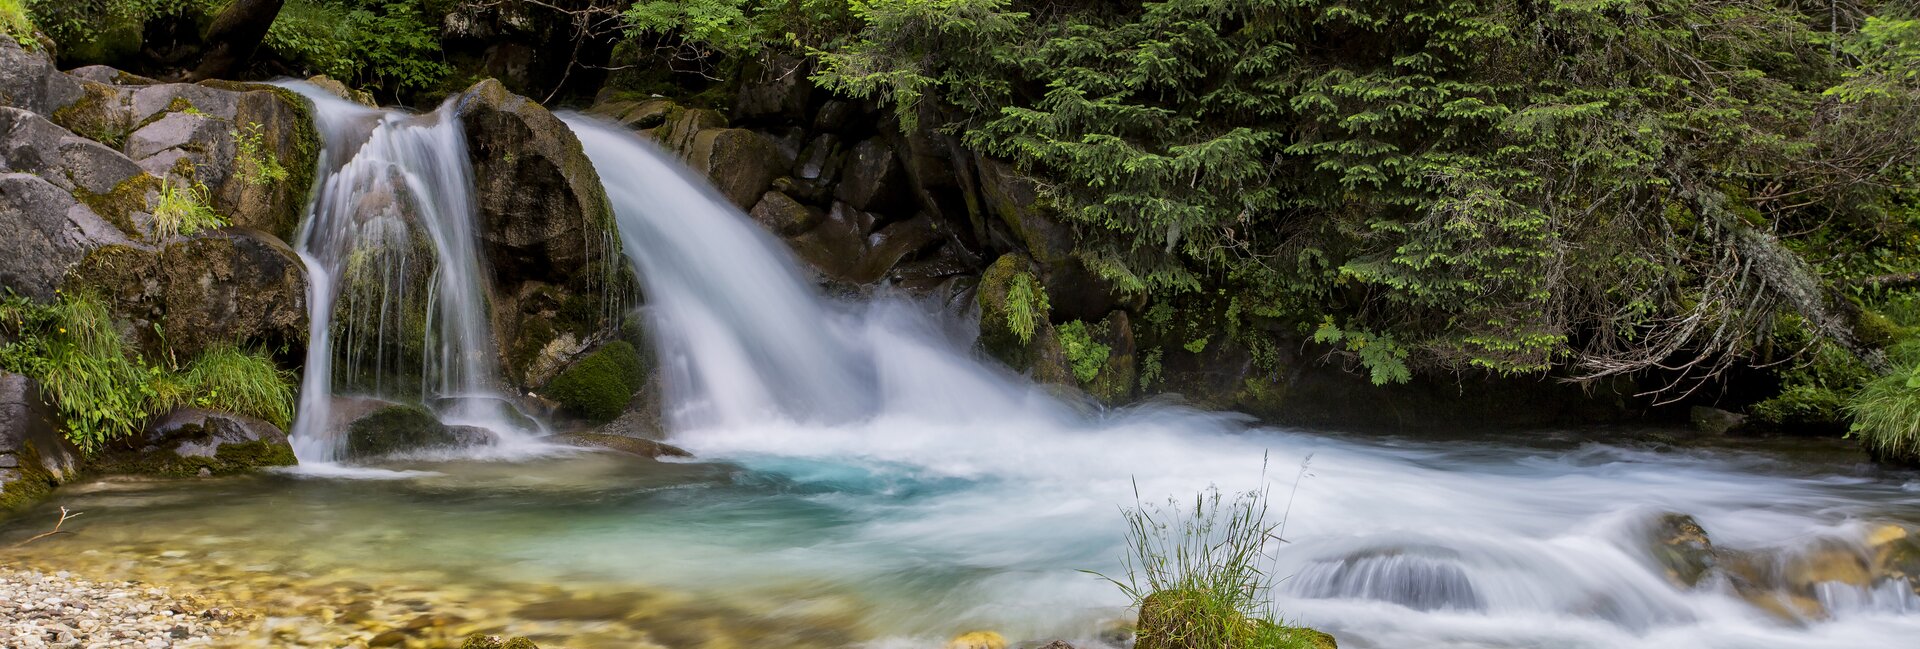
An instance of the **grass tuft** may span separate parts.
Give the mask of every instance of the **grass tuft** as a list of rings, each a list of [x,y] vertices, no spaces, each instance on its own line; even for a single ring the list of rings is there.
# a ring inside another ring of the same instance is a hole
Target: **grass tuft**
[[[153,237],[155,241],[163,241],[179,236],[196,234],[201,231],[225,227],[229,224],[212,209],[208,192],[205,187],[198,184],[176,184],[171,178],[162,182],[159,201],[153,212]]]
[[[179,376],[188,394],[194,395],[192,405],[251,416],[267,421],[284,430],[291,425],[294,406],[293,375],[279,368],[266,354],[229,345],[219,345],[203,351]]]
[[[1920,464],[1920,362],[1908,359],[1896,363],[1892,371],[1868,382],[1848,400],[1846,408],[1853,420],[1851,433],[1859,438],[1870,453],[1879,460],[1909,464]]]

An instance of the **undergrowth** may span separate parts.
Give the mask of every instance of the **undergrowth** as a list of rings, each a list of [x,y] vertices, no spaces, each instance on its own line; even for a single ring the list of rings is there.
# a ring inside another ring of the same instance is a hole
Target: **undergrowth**
[[[11,295],[0,301],[0,341],[0,368],[34,378],[63,418],[66,437],[85,452],[93,453],[111,441],[137,434],[150,418],[182,406],[197,406],[262,418],[284,428],[290,422],[293,409],[293,377],[277,367],[264,353],[220,345],[203,352],[183,369],[150,362],[118,332],[106,303],[92,294],[62,294],[52,302],[39,303],[24,297]]]

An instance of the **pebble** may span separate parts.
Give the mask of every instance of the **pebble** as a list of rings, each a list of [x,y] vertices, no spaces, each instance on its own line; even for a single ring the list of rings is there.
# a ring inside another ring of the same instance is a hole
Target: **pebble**
[[[186,601],[158,588],[144,588],[129,582],[95,582],[76,578],[64,571],[54,573],[0,568],[0,646],[12,649],[103,649],[126,648],[159,649],[206,646],[237,629]]]

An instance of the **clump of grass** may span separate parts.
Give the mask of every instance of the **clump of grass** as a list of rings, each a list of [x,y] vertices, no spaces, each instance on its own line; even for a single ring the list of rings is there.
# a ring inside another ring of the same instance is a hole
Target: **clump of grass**
[[[35,50],[40,46],[34,36],[35,28],[27,12],[24,0],[0,0],[0,33],[10,37],[26,49]]]
[[[161,184],[159,201],[153,211],[153,232],[155,241],[162,241],[179,236],[196,234],[201,231],[225,227],[229,224],[211,208],[209,194],[205,187],[196,183],[178,183],[169,178]]]
[[[1872,455],[1881,460],[1920,465],[1920,362],[1898,363],[1892,371],[1868,382],[1848,400],[1846,408],[1853,421],[1851,429]]]
[[[284,429],[291,424],[294,406],[293,375],[279,368],[266,354],[229,345],[220,345],[204,350],[178,377],[193,405],[251,416],[265,420]]]
[[[1187,503],[1171,498],[1163,505],[1140,504],[1126,511],[1128,552],[1123,561],[1125,579],[1107,577],[1131,598],[1138,612],[1136,649],[1312,649],[1327,641],[1324,633],[1277,624],[1269,593],[1276,582],[1269,545],[1281,542],[1285,515],[1277,522],[1271,521],[1269,493],[1263,490],[1235,493],[1230,497],[1211,487]]]
[[[67,437],[85,451],[92,452],[109,440],[137,432],[147,417],[154,369],[143,364],[114,327],[106,303],[89,294],[63,295],[51,304],[36,304],[21,297],[10,297],[0,304],[0,318],[13,341],[0,350],[0,367],[35,378],[50,396],[64,419]]]
[[[264,186],[288,181],[289,174],[272,150],[266,146],[263,126],[257,122],[251,122],[244,128],[229,131],[236,144],[236,172],[244,181],[257,186]]]

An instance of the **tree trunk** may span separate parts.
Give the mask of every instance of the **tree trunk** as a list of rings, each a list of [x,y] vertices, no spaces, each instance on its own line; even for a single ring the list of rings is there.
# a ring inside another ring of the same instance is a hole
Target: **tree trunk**
[[[199,66],[187,76],[188,81],[222,78],[230,78],[245,69],[281,8],[284,0],[233,0],[214,20],[205,37],[206,49]]]

